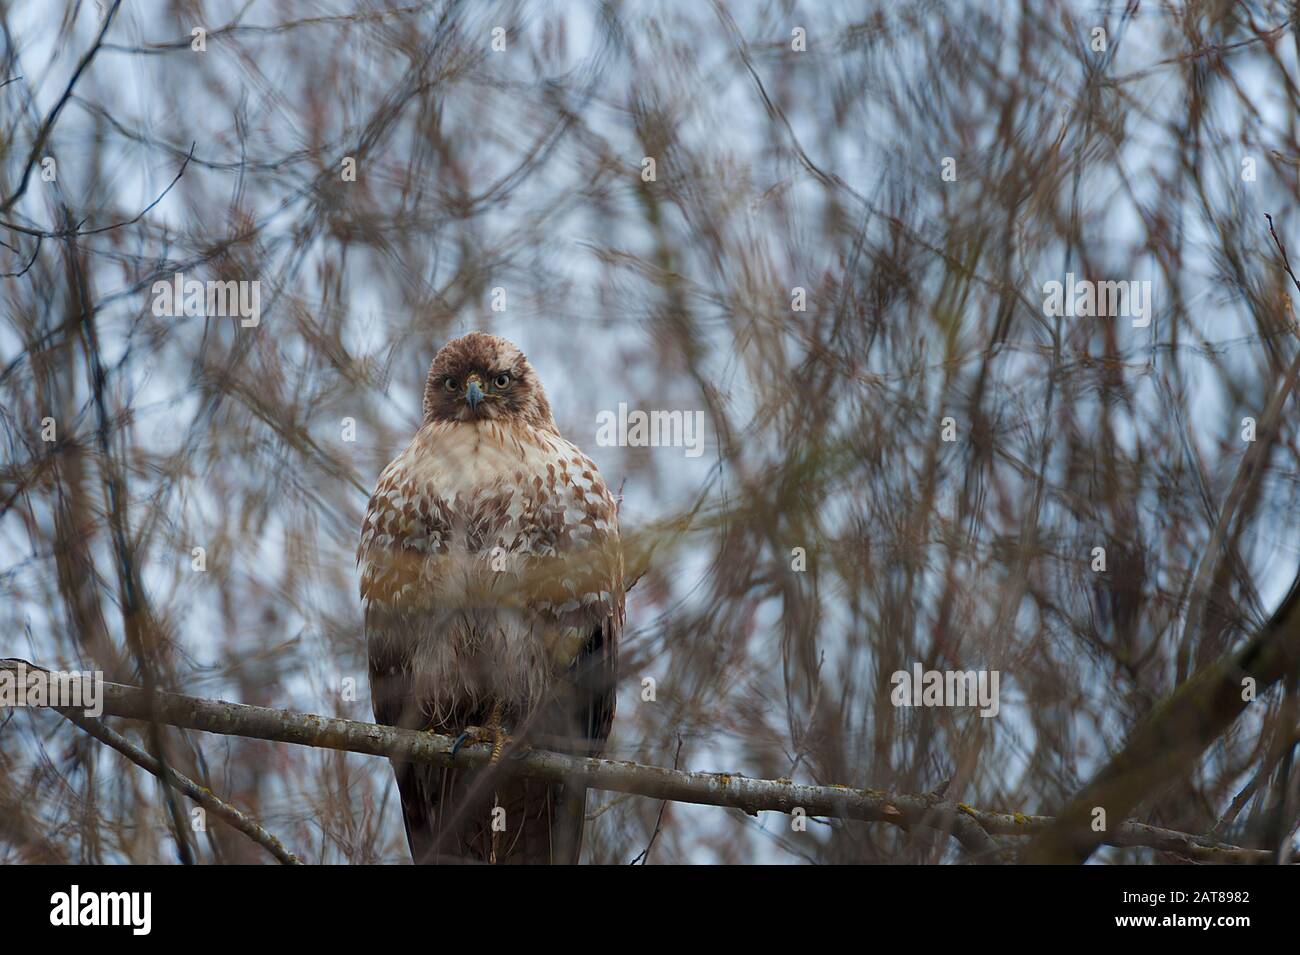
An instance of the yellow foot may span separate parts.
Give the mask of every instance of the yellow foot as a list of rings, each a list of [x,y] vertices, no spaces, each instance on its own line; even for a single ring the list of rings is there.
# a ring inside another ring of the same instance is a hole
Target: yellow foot
[[[466,743],[491,745],[490,765],[499,761],[506,745],[510,739],[502,725],[502,710],[500,704],[495,704],[492,709],[484,726],[468,726],[458,735],[453,743],[450,755],[454,757]]]
[[[489,763],[494,764],[498,762],[508,739],[502,726],[502,706],[497,702],[490,712],[486,728],[491,735],[492,748]]]
[[[495,764],[499,761],[507,739],[506,735],[502,726],[502,708],[500,703],[495,703],[490,711],[486,727],[492,738],[492,745],[489,765]],[[490,866],[497,864],[498,851],[500,847],[500,833],[494,825],[490,840],[489,861]],[[499,798],[494,793],[494,805]]]

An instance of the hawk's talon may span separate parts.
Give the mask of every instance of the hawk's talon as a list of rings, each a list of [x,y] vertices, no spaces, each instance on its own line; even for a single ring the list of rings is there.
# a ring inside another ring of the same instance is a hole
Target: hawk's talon
[[[454,758],[462,747],[471,737],[471,735],[468,730],[463,730],[455,739],[450,750],[450,756]]]
[[[494,707],[486,726],[468,726],[456,736],[450,749],[449,755],[454,758],[466,743],[491,745],[489,763],[498,763],[510,738],[501,724],[499,709]]]

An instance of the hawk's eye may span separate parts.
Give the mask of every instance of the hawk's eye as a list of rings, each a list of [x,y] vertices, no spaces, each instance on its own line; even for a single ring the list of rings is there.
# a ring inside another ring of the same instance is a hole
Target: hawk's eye
[[[508,387],[511,381],[511,376],[507,373],[502,373],[497,375],[493,382],[496,388],[501,389]]]
[[[445,381],[445,386],[448,391],[456,391],[458,387],[456,379],[448,377]]]

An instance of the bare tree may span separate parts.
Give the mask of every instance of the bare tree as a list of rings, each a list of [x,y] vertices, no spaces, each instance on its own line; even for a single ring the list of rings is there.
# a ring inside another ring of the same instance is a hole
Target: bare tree
[[[1290,269],[1299,239],[1298,51],[1289,2],[1209,2],[1176,8],[1086,3],[828,4],[455,3],[120,3],[0,6],[0,624],[0,653],[137,687],[145,708],[81,732],[38,707],[6,711],[0,731],[0,861],[271,861],[261,830],[302,862],[404,862],[406,850],[383,749],[285,745],[168,717],[162,691],[365,724],[369,711],[354,558],[362,511],[378,472],[414,430],[427,361],[450,336],[481,327],[518,341],[548,384],[560,426],[622,491],[621,518],[640,580],[630,594],[610,759],[643,766],[590,807],[587,859],[709,862],[1290,860],[1300,822],[1296,632],[1287,596],[1300,566],[1293,393],[1300,362]],[[916,675],[997,677],[994,705],[929,705],[909,691]],[[723,771],[770,783],[770,805],[690,799],[701,773]],[[679,423],[657,447],[601,426],[644,410]],[[249,823],[194,830],[186,795],[207,790],[217,816]],[[820,797],[798,827],[785,801],[794,786]],[[831,788],[882,793],[838,812]]]

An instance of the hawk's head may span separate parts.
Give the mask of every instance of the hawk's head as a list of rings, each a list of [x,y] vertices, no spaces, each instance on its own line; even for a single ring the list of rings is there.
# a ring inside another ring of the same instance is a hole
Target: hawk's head
[[[486,420],[506,424],[527,424],[533,427],[555,431],[556,427],[541,382],[525,356],[514,344],[501,337],[479,332],[474,332],[446,343],[437,354],[430,367],[423,398],[424,421],[465,421]]]

